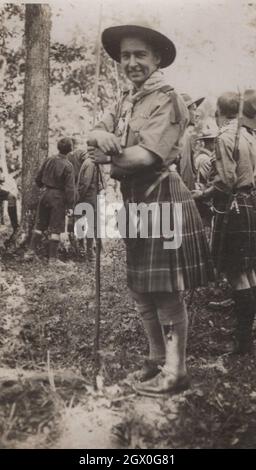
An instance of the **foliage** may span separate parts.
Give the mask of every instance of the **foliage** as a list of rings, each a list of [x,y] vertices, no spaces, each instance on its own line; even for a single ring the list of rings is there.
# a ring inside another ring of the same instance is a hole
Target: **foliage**
[[[88,111],[92,111],[94,104],[94,98],[95,76],[96,71],[95,52],[94,44],[87,44],[87,46],[68,46],[58,43],[54,43],[51,49],[52,62],[51,79],[51,85],[60,84],[65,95],[74,94],[80,94],[83,101],[88,106]],[[98,101],[101,112],[113,101],[117,87],[116,78],[113,73],[113,62],[102,49],[100,63],[100,75]]]
[[[25,57],[24,50],[22,46],[23,23],[24,17],[24,6],[9,4],[5,4],[1,11],[0,18],[1,30],[0,34],[1,48],[1,53],[6,59],[7,64],[2,91],[0,99],[0,124],[4,125],[6,134],[8,141],[8,147],[15,151],[20,147],[22,136],[23,88],[24,81]]]
[[[51,58],[50,79],[51,90],[50,97],[50,114],[49,123],[51,140],[55,143],[59,135],[77,133],[84,133],[88,128],[95,102],[95,69],[96,65],[95,50],[95,45],[89,37],[83,45],[78,45],[74,39],[70,44],[53,43],[51,47],[50,60]],[[24,8],[17,5],[6,5],[2,11],[0,19],[2,26],[0,38],[2,45],[2,54],[7,58],[7,67],[5,75],[3,92],[1,96],[0,113],[0,122],[4,123],[7,139],[7,147],[11,156],[14,152],[18,152],[21,159],[24,75],[25,67],[25,52],[22,37],[24,33]],[[101,63],[97,105],[99,114],[114,100],[117,94],[117,73],[112,61],[102,49],[101,54]]]
[[[81,435],[80,423],[88,423],[91,444],[100,445],[99,438],[109,432],[112,424],[116,445],[126,448],[255,448],[255,356],[236,357],[221,353],[227,341],[231,339],[235,322],[232,307],[224,311],[208,311],[207,306],[208,301],[227,298],[230,294],[226,284],[196,290],[189,312],[190,323],[188,347],[188,367],[192,384],[190,389],[177,397],[166,397],[155,399],[136,396],[128,384],[123,381],[127,374],[141,366],[147,353],[146,339],[126,286],[125,261],[125,252],[121,241],[112,241],[106,248],[102,260],[100,353],[101,358],[100,383],[98,394],[92,391],[94,361],[93,352],[95,303],[94,282],[94,269],[85,263],[70,263],[66,269],[49,267],[44,261],[32,263],[29,269],[22,260],[5,259],[7,270],[1,273],[5,283],[1,285],[2,292],[1,363],[3,367],[20,368],[24,370],[46,371],[48,355],[53,373],[64,368],[85,378],[86,390],[73,383],[68,385],[56,385],[55,395],[49,388],[39,384],[39,388],[28,387],[20,383],[0,406],[0,428],[4,433],[4,447],[18,447],[25,445],[24,439],[33,438],[29,445],[36,448],[42,444],[40,430],[45,429],[45,436],[54,441],[45,444],[57,448],[61,440],[76,448],[79,442],[82,448],[88,448],[88,437],[85,430]],[[67,406],[71,416],[69,422],[73,437],[71,443],[65,427],[59,442],[58,437],[60,430],[57,424],[61,415],[60,423],[66,422]]]

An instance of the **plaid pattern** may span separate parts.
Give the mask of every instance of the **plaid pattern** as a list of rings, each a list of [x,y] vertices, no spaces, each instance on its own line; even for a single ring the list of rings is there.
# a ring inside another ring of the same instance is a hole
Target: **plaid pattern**
[[[224,272],[239,273],[256,268],[256,196],[254,192],[250,191],[242,191],[237,194],[236,200],[239,212],[235,208],[231,209],[232,201],[228,204],[228,197],[221,195],[219,199],[214,201],[214,206],[217,211],[214,217],[214,221],[211,246],[213,261],[219,272]]]
[[[162,236],[158,238],[150,238],[126,239],[127,257],[127,268],[128,286],[134,291],[139,293],[154,292],[170,292],[194,288],[205,285],[213,278],[213,269],[205,234],[201,219],[193,199],[177,172],[170,172],[168,177],[163,180],[154,190],[145,202],[149,203],[154,201],[165,202],[177,202],[182,203],[182,243],[179,249],[164,249],[163,243],[165,240]],[[145,192],[149,185],[148,183],[133,186],[131,180],[128,185],[122,188],[124,199],[128,202],[142,202]],[[172,204],[170,207],[172,212]]]

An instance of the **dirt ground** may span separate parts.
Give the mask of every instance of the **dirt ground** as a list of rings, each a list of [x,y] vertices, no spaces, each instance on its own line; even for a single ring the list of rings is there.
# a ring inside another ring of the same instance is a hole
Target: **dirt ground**
[[[188,366],[192,387],[181,395],[156,399],[137,397],[132,388],[124,380],[128,373],[137,369],[142,363],[147,353],[147,344],[142,327],[132,304],[126,286],[125,253],[122,241],[111,241],[102,256],[102,277],[100,347],[101,366],[97,379],[98,391],[93,390],[94,362],[93,352],[95,304],[94,277],[94,268],[83,260],[67,262],[67,267],[54,269],[48,266],[44,259],[30,263],[24,263],[21,254],[2,254],[0,290],[2,310],[0,332],[0,420],[1,448],[160,448],[256,448],[256,386],[255,355],[238,357],[225,353],[225,346],[232,337],[234,318],[232,309],[215,311],[209,310],[208,301],[229,297],[229,290],[225,283],[210,286],[186,295],[191,304],[189,308],[190,327],[188,345]]]

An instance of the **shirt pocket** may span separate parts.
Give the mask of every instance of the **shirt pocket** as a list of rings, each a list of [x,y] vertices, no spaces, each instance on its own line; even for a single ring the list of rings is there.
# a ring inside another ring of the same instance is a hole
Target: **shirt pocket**
[[[140,143],[140,133],[141,129],[145,128],[147,124],[148,120],[148,118],[144,115],[137,115],[139,116],[132,117],[130,120],[129,125],[129,129],[127,146],[136,145]]]

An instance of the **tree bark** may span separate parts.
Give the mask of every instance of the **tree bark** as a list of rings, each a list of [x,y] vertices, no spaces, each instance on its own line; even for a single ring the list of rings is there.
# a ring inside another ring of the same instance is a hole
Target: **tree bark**
[[[30,213],[35,214],[35,210],[38,202],[39,191],[34,182],[36,174],[41,164],[48,154],[48,118],[49,96],[49,64],[50,42],[51,16],[50,6],[43,4],[26,4],[25,17],[25,34],[26,56],[25,84],[24,107],[22,170],[22,227],[26,232],[30,232],[32,222]]]

